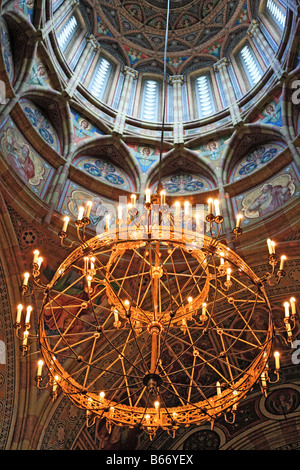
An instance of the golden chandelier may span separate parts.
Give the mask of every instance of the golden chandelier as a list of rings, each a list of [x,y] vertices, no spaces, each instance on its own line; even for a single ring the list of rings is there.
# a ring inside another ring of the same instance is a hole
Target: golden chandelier
[[[87,426],[92,425],[96,418],[106,418],[108,429],[113,425],[143,428],[152,439],[159,428],[166,430],[173,436],[177,428],[214,420],[222,414],[229,423],[234,421],[238,403],[258,381],[264,394],[267,389],[267,382],[271,381],[268,363],[272,350],[274,330],[269,302],[265,290],[265,283],[278,282],[284,274],[283,266],[285,257],[281,257],[279,269],[274,244],[268,239],[270,271],[262,278],[258,277],[221,236],[223,219],[218,200],[209,200],[207,213],[203,208],[197,214],[187,202],[182,208],[178,202],[172,208],[166,204],[165,193],[151,195],[147,189],[145,205],[136,204],[135,195],[127,206],[119,208],[115,224],[107,215],[105,231],[89,239],[86,234],[91,206],[80,207],[76,222],[78,241],[70,244],[71,253],[60,265],[49,284],[43,285],[40,279],[41,259],[38,252],[34,252],[31,276],[26,272],[21,289],[24,302],[17,307],[16,328],[23,354],[27,353],[32,341],[38,340],[42,360],[38,364],[36,380],[39,388],[50,386],[53,401],[60,390],[78,407],[86,410]],[[39,330],[38,335],[30,334],[30,318],[32,307],[25,305],[31,279],[38,286],[44,288],[44,302],[39,318]],[[295,319],[295,298],[285,305],[285,330],[288,340],[292,342],[292,332]],[[66,217],[59,237],[65,247],[69,218]],[[241,218],[238,218],[233,236],[237,237],[242,233]],[[275,355],[275,381],[279,378],[279,356]]]

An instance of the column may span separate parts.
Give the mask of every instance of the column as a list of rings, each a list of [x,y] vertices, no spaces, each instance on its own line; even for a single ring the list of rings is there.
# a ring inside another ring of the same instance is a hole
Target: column
[[[100,48],[99,44],[93,35],[89,35],[86,39],[86,47],[81,55],[79,60],[67,85],[62,95],[66,98],[72,98],[75,92],[79,82],[85,69],[93,49],[98,49]]]
[[[220,74],[220,76],[225,95],[228,105],[233,125],[237,126],[241,125],[243,121],[241,116],[240,111],[232,84],[228,71],[229,62],[227,58],[223,58],[217,62],[214,66],[214,70]]]
[[[173,131],[174,133],[174,144],[178,144],[183,143],[184,139],[183,138],[183,120],[182,97],[182,85],[184,80],[182,75],[177,75],[169,78],[169,82],[173,87],[173,101],[174,123]]]
[[[44,40],[49,33],[50,32],[56,28],[56,24],[69,12],[69,16],[73,13],[79,4],[79,0],[65,0],[61,6],[55,11],[51,19],[47,20],[42,29],[37,30],[36,34],[40,40]]]
[[[275,57],[275,53],[271,47],[268,43],[260,29],[258,20],[252,20],[252,21],[248,29],[248,34],[255,39],[257,43],[266,57],[268,61],[271,68],[272,68],[277,79],[280,80],[285,77],[285,73],[279,60]]]
[[[113,131],[114,133],[122,135],[123,133],[126,119],[126,115],[128,108],[131,95],[132,88],[133,82],[138,76],[138,72],[131,68],[126,66],[123,71],[125,77],[122,91],[119,104],[115,122]]]

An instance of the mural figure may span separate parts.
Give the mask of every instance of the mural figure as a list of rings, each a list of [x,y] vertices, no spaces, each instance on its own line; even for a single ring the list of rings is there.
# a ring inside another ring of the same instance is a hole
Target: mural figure
[[[265,405],[267,411],[275,415],[286,415],[293,412],[298,408],[300,401],[300,397],[299,392],[293,389],[287,388],[283,388],[276,390],[269,395],[268,396]]]
[[[33,64],[32,72],[31,76],[28,82],[29,85],[48,86],[50,85],[49,77],[48,72],[45,66],[42,62],[36,61],[34,65]]]
[[[98,196],[96,196],[85,191],[79,190],[74,190],[69,197],[69,201],[67,204],[67,208],[70,213],[76,218],[78,214],[78,209],[80,205],[85,205],[87,201],[91,200],[93,203],[90,215],[91,226],[97,227],[97,233],[99,234],[104,231],[106,222],[105,219],[106,213],[111,215],[110,221],[112,225],[116,222],[116,209],[114,205],[110,203],[108,203]]]
[[[275,103],[277,102],[273,101],[268,104],[265,108],[262,113],[264,117],[262,121],[262,122],[282,126],[281,107],[281,102]]]
[[[42,162],[31,150],[28,144],[25,143],[22,136],[13,128],[9,127],[4,133],[3,137],[1,139],[1,148],[10,164],[13,168],[20,176],[24,181],[34,186],[39,184],[44,174],[44,167]]]
[[[284,204],[290,200],[295,191],[295,185],[290,175],[288,174],[283,174],[259,188],[252,191],[246,196],[242,202],[244,212],[246,217],[251,218],[257,218],[274,212]]]
[[[148,172],[147,171],[153,164],[155,162],[158,160],[159,156],[158,150],[154,148],[147,145],[143,145],[133,149],[133,151],[134,157],[137,159],[143,172],[144,173]]]
[[[95,135],[103,135],[103,133],[86,119],[75,112],[72,112],[73,116],[74,134],[74,142],[77,143],[81,142],[81,141],[90,137],[95,137]]]

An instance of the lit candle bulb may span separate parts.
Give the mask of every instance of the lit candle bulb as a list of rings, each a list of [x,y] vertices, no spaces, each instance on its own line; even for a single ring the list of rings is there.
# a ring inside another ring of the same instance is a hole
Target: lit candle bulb
[[[284,266],[284,261],[286,260],[286,256],[284,255],[281,256],[280,265],[280,271],[282,271]]]
[[[289,303],[287,302],[284,303],[285,311],[285,318],[289,318],[290,315],[289,310]]]
[[[90,262],[90,269],[93,271],[95,268],[95,263],[94,265],[95,261],[95,258],[93,257],[91,257]]]
[[[273,241],[272,240],[270,245],[271,249],[271,253],[274,254],[275,254],[275,242]]]
[[[227,268],[227,282],[229,282],[231,277],[231,269],[229,268]]]
[[[27,271],[24,275],[23,286],[27,286],[28,284],[28,280],[30,276],[30,275]]]
[[[190,312],[192,309],[192,305],[193,299],[190,295],[187,300],[188,300],[188,306]]]
[[[262,372],[261,375],[261,379],[262,385],[265,389],[267,387],[266,376],[265,372]]]
[[[152,202],[151,201],[151,193],[150,189],[146,189],[145,192],[146,198],[145,202],[148,203]]]
[[[130,306],[130,304],[129,300],[126,299],[124,302],[124,307],[125,305],[126,310],[128,310]]]
[[[67,216],[65,216],[63,220],[64,221],[62,229],[63,232],[67,232],[67,229],[70,218]]]
[[[217,395],[220,395],[221,393],[221,386],[219,381],[216,383]]]
[[[42,371],[44,363],[43,360],[39,360],[38,363],[37,376],[40,377],[42,376]]]
[[[24,347],[27,347],[29,333],[28,330],[25,330],[23,334],[23,341],[22,343]]]
[[[30,325],[30,318],[32,310],[32,308],[33,307],[29,306],[27,308],[26,314],[25,323],[27,326]]]
[[[224,265],[224,254],[222,251],[220,254],[220,265]]]
[[[53,381],[53,385],[52,390],[54,394],[57,390],[57,385],[59,378],[57,375],[53,378],[56,380]]]
[[[132,194],[134,195],[131,195],[131,203],[134,208],[136,204],[136,195]]]
[[[236,223],[236,228],[240,228],[241,222],[241,221],[243,217],[240,213],[239,215],[238,213]]]
[[[91,210],[93,203],[92,201],[88,201],[86,205],[86,218],[88,218],[89,219],[91,211]]]
[[[90,290],[91,288],[92,277],[90,276],[88,276],[86,277],[88,289]]]
[[[220,216],[220,204],[218,199],[217,199],[215,200],[214,201],[215,215],[218,216]]]
[[[82,206],[81,205],[78,209],[78,211],[77,220],[80,221],[82,220],[84,213],[84,207]]]
[[[122,220],[123,213],[123,209],[121,205],[119,205],[118,208],[118,219],[121,220]]]
[[[146,424],[149,424],[150,422],[150,415],[148,414],[146,414],[145,417]]]
[[[202,315],[205,316],[206,314],[206,309],[207,305],[208,304],[204,303],[202,305]]]
[[[161,199],[161,203],[162,205],[166,204],[166,193],[163,189],[160,193]]]
[[[103,391],[101,391],[99,395],[100,401],[101,405],[102,404],[105,396],[105,392]]]
[[[114,321],[117,322],[119,321],[118,309],[117,311],[115,308],[114,313]]]
[[[33,264],[37,264],[37,261],[39,256],[39,252],[40,251],[36,250],[32,253],[34,254],[33,260]]]
[[[175,216],[179,216],[180,212],[180,203],[181,202],[177,201],[175,203]]]
[[[154,404],[155,410],[156,408],[156,414],[158,422],[160,419],[160,404],[157,400]]]
[[[278,370],[280,369],[280,355],[278,351],[276,351],[274,352],[275,364],[275,369]]]
[[[110,224],[110,216],[108,213],[106,216],[106,229],[109,230]]]
[[[208,212],[209,214],[213,214],[213,199],[209,198],[211,199],[208,199]]]
[[[21,323],[21,318],[23,309],[23,305],[21,304],[20,303],[17,307],[17,312],[16,323],[19,324]]]
[[[38,257],[37,263],[39,270],[41,266],[41,265],[43,261],[43,258],[42,257]]]
[[[295,315],[296,313],[296,300],[293,296],[290,300],[292,315]]]

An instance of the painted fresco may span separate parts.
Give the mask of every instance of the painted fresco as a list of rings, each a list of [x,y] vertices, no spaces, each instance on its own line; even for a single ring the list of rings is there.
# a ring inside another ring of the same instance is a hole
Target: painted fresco
[[[203,157],[205,157],[212,161],[216,161],[220,160],[220,159],[226,150],[227,148],[227,144],[229,140],[229,138],[223,138],[219,139],[215,139],[208,142],[198,147],[191,148],[191,150],[197,153]]]
[[[282,171],[275,176],[267,180],[262,184],[244,193],[237,196],[232,199],[235,213],[242,213],[244,217],[243,225],[247,225],[257,221],[258,218],[272,215],[293,198],[299,195],[300,191],[299,176],[294,165],[290,164]]]
[[[25,99],[21,99],[20,103],[27,117],[31,123],[46,143],[59,153],[61,152],[61,145],[57,133],[55,129],[45,114],[33,103]]]
[[[133,189],[133,186],[130,180],[124,172],[111,163],[105,161],[101,159],[85,156],[78,158],[74,160],[73,164],[90,175],[103,182],[107,184],[115,186],[120,187],[125,190]]]
[[[8,119],[1,130],[0,148],[3,154],[15,172],[21,177],[24,182],[28,184],[35,193],[41,197],[45,195],[46,190],[53,175],[54,169],[38,155],[12,121],[13,120]]]
[[[128,144],[129,150],[134,159],[136,159],[143,173],[147,173],[150,168],[154,163],[158,162],[160,153],[160,148],[156,147],[146,144],[138,145],[132,145],[132,146]]]
[[[230,182],[238,180],[252,173],[260,168],[265,165],[279,154],[286,147],[281,143],[270,143],[272,144],[267,144],[259,148],[252,152],[241,160],[235,167],[232,172],[230,176]]]
[[[260,121],[261,123],[266,124],[271,124],[277,126],[282,127],[282,103],[280,95],[278,95],[273,97],[271,101],[267,102],[269,103],[263,107],[256,120],[252,121],[255,122]]]
[[[70,181],[68,181],[65,187],[57,210],[63,214],[70,215],[74,220],[77,218],[79,205],[85,205],[87,201],[92,201],[93,203],[90,216],[91,228],[97,228],[97,234],[104,232],[106,222],[105,219],[106,214],[110,214],[111,218],[110,219],[112,226],[116,223],[117,211],[117,207],[118,203],[86,190],[86,189]]]
[[[9,33],[6,23],[2,20],[1,23],[1,43],[4,62],[5,68],[9,79],[12,84],[14,77],[14,68],[13,61],[12,52]]]
[[[15,0],[13,8],[24,14],[27,19],[33,23],[34,15],[35,4],[35,0]]]
[[[74,134],[74,141],[76,144],[82,142],[82,141],[92,137],[96,137],[98,135],[104,135],[104,133],[90,122],[83,116],[73,110],[71,110],[73,118]]]
[[[46,66],[38,53],[37,53],[35,58],[34,61],[29,80],[28,81],[28,85],[41,86],[51,88],[53,88],[50,77],[50,74]]]
[[[162,179],[162,183],[163,187],[167,194],[176,194],[178,195],[204,191],[211,190],[213,187],[212,183],[206,178],[202,176],[196,176],[189,174],[181,174],[179,175],[175,175],[168,177]]]

